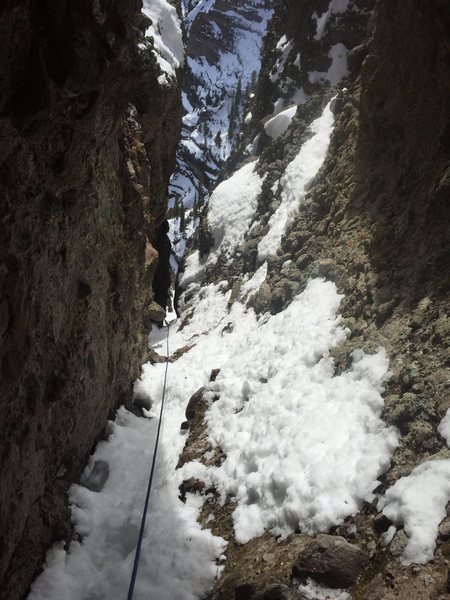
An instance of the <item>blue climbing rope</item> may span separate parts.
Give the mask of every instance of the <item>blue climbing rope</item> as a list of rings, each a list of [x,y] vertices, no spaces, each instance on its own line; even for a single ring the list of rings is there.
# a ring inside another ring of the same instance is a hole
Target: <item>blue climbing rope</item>
[[[162,395],[159,419],[150,473],[148,483],[146,495],[137,544],[135,554],[133,568],[128,593],[127,600],[133,600],[135,586],[139,564],[147,514],[155,469],[162,422],[165,399],[167,379],[169,360],[169,323],[167,323],[166,354],[166,360]]]

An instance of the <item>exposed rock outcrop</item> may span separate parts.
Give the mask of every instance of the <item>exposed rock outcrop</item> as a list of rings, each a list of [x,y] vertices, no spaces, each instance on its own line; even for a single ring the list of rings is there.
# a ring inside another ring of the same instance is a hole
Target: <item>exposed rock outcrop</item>
[[[22,598],[48,547],[56,540],[67,538],[69,526],[66,489],[78,476],[91,449],[119,404],[130,400],[132,381],[138,376],[151,319],[152,283],[156,268],[162,275],[168,270],[168,255],[158,263],[158,251],[165,241],[165,190],[172,167],[180,125],[180,106],[178,84],[162,87],[158,82],[159,70],[150,46],[143,38],[146,25],[137,2],[83,2],[23,0],[0,7],[0,34],[3,42],[0,60],[0,177],[2,193],[2,233],[0,237],[0,308],[1,347],[0,416],[1,425],[0,560],[0,596],[9,600]],[[166,303],[160,287],[158,303]]]

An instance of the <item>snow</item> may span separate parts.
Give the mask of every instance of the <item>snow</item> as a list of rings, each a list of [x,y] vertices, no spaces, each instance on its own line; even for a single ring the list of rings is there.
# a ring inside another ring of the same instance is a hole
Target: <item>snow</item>
[[[294,46],[294,42],[287,39],[285,35],[277,42],[276,48],[281,54],[273,67],[269,76],[272,83],[275,83],[280,77],[283,72],[286,65],[287,60],[291,51]]]
[[[312,18],[316,20],[316,33],[314,37],[315,40],[321,40],[326,30],[330,17],[335,14],[344,13],[347,9],[349,4],[349,0],[331,0],[328,9],[322,15],[318,16],[316,12],[313,13]]]
[[[409,476],[400,478],[386,493],[384,497],[379,500],[378,508],[391,520],[397,525],[403,525],[408,538],[408,543],[401,558],[402,563],[406,565],[414,563],[424,564],[433,559],[439,523],[446,517],[446,506],[450,499],[450,459],[427,461],[415,468]]]
[[[241,294],[242,300],[248,300],[260,287],[266,278],[268,270],[266,261],[264,264],[260,266],[256,272],[247,280],[243,284],[241,288]]]
[[[197,464],[186,465],[186,477],[201,476],[218,487],[224,500],[230,494],[239,502],[233,516],[236,540],[243,544],[268,529],[283,537],[299,528],[310,533],[325,531],[358,511],[363,501],[372,499],[378,476],[388,468],[390,455],[397,442],[396,431],[384,427],[380,418],[383,402],[380,393],[389,362],[382,350],[371,356],[355,353],[352,369],[335,377],[329,350],[345,338],[345,332],[338,324],[337,311],[340,300],[333,283],[316,280],[309,283],[307,289],[283,312],[256,324],[251,310],[236,321],[233,312],[227,317],[242,338],[241,347],[230,354],[217,379],[210,387],[212,396],[220,396],[207,413],[208,432],[213,447],[219,445],[227,457],[220,467],[206,469]]]
[[[328,56],[333,60],[327,72],[312,71],[308,73],[308,78],[311,84],[323,84],[326,80],[333,86],[334,86],[341,82],[343,78],[348,75],[347,53],[348,53],[347,49],[343,43],[337,43],[331,47]]]
[[[237,542],[243,543],[269,529],[284,537],[298,528],[311,533],[327,530],[358,511],[363,501],[372,499],[379,475],[389,467],[389,459],[397,443],[397,431],[385,427],[380,417],[384,404],[380,394],[387,373],[388,362],[383,349],[370,356],[359,351],[354,354],[352,368],[336,377],[329,350],[344,340],[347,332],[339,324],[338,309],[340,298],[333,283],[314,279],[285,311],[275,316],[266,315],[258,321],[253,311],[237,300],[228,312],[229,285],[225,282],[200,288],[191,286],[188,290],[195,311],[177,346],[195,338],[195,347],[175,363],[171,375],[171,392],[181,396],[189,373],[203,373],[211,404],[206,414],[210,449],[220,446],[227,457],[220,467],[206,467],[197,461],[183,466],[184,478],[199,478],[217,487],[223,500],[231,495],[238,502],[233,517]],[[214,383],[207,385],[209,370],[220,367],[221,371]],[[267,272],[263,268],[254,276],[259,284]],[[245,283],[240,293],[244,299],[248,291]],[[247,282],[248,287],[255,289],[255,282]]]
[[[154,53],[162,72],[162,74],[159,79],[160,84],[168,83],[168,79],[176,77],[176,70],[184,63],[184,48],[181,29],[181,25],[175,7],[170,4],[167,0],[144,0],[142,11],[145,15],[151,19],[152,23],[146,32],[146,37],[153,37],[154,41]]]
[[[448,409],[444,418],[443,418],[438,426],[438,431],[441,435],[446,441],[447,445],[450,446],[450,409]]]
[[[281,112],[268,120],[264,127],[266,134],[270,136],[273,139],[275,139],[282,135],[286,132],[290,125],[294,116],[295,116],[298,107],[296,105]]]
[[[187,259],[187,290],[180,300],[184,327],[170,326],[170,349],[191,348],[170,365],[161,443],[137,583],[136,600],[153,597],[163,600],[194,600],[206,596],[220,571],[226,545],[223,539],[202,528],[197,520],[204,498],[188,493],[185,505],[177,498],[180,482],[194,476],[216,487],[223,502],[232,496],[236,503],[233,518],[236,540],[241,544],[269,530],[283,537],[299,529],[311,533],[327,531],[360,509],[363,501],[371,501],[380,475],[388,469],[390,458],[399,440],[395,429],[386,427],[381,418],[383,385],[388,375],[388,360],[383,349],[370,356],[355,350],[351,367],[337,376],[330,351],[345,340],[350,331],[342,326],[338,310],[341,299],[333,282],[313,279],[281,314],[259,316],[245,304],[249,294],[255,293],[267,275],[267,263],[243,282],[240,293],[230,307],[231,281],[201,286],[198,282],[208,260],[195,253]],[[152,400],[152,411],[144,411],[146,418],[138,418],[120,408],[108,439],[98,445],[86,472],[87,476],[99,459],[109,464],[109,476],[102,490],[94,492],[78,484],[69,490],[75,530],[83,539],[71,543],[68,550],[57,544],[48,554],[45,569],[33,585],[29,600],[99,600],[126,596],[159,414],[165,363],[147,364],[134,390]],[[248,163],[212,194],[210,220],[217,237],[212,262],[222,253],[229,257],[242,243],[254,210],[262,181],[255,171],[255,163]],[[211,458],[219,446],[227,457],[220,466],[207,466],[196,460],[175,469],[186,438],[180,430],[188,400],[200,387],[205,387],[207,440],[205,456]],[[164,354],[166,328],[152,330],[150,340],[155,351]],[[332,126],[319,119],[312,130],[323,136]],[[308,145],[313,155],[323,153],[324,141]],[[310,583],[305,589],[310,594],[329,594]],[[211,369],[221,369],[214,383],[210,381]],[[303,162],[309,163],[309,155],[303,155]],[[329,119],[326,110],[320,119]]]
[[[200,181],[206,190],[210,189],[220,173],[222,164],[227,160],[238,139],[238,135],[244,111],[246,97],[253,74],[260,71],[260,51],[267,24],[273,13],[269,0],[248,0],[236,4],[235,10],[226,10],[226,4],[208,0],[201,0],[187,16],[186,25],[188,33],[192,23],[200,13],[207,13],[207,30],[201,30],[206,48],[211,41],[216,48],[216,40],[221,39],[217,54],[206,52],[211,63],[203,56],[189,57],[187,61],[185,81],[189,83],[183,96],[183,105],[185,112],[182,140],[191,140],[179,148],[175,172],[170,183],[170,194],[173,202],[178,198],[187,209],[186,220],[189,226],[193,216],[190,210],[197,196]],[[181,235],[177,221],[173,221],[170,228],[170,236],[177,256],[182,257],[186,244],[178,241]],[[187,229],[185,238],[190,239],[195,228],[195,224]],[[240,99],[236,99],[239,84],[241,89]],[[231,114],[235,126],[230,128]],[[184,175],[182,179],[177,178],[180,172]],[[204,164],[208,172],[204,174]]]
[[[321,116],[312,123],[310,127],[313,136],[303,144],[298,154],[287,167],[285,172],[281,179],[281,204],[269,220],[269,231],[260,242],[258,246],[258,257],[260,261],[265,260],[269,254],[274,253],[278,247],[288,224],[298,209],[305,193],[307,186],[317,173],[325,158],[333,127],[334,118],[330,108],[331,100],[325,108]]]
[[[79,485],[72,486],[69,495],[76,532],[83,538],[81,542],[73,541],[67,551],[59,543],[48,553],[44,570],[32,586],[29,600],[100,600],[106,598],[126,598],[129,583],[157,425],[157,420],[140,419],[121,408],[110,427],[112,432],[108,440],[99,444],[86,470],[91,470],[95,460],[102,460],[108,463],[110,471],[104,488],[98,493]],[[177,432],[159,454],[157,483],[153,490],[135,593],[136,600],[150,597],[165,600],[196,600],[208,591],[219,571],[215,561],[223,554],[225,543],[208,530],[202,530],[196,519],[200,506],[198,498],[189,495],[185,505],[178,500],[179,477],[174,469],[184,438]]]
[[[319,584],[309,578],[306,583],[298,586],[298,589],[301,593],[301,597],[305,600],[350,600],[350,595],[346,591],[338,589],[333,589]]]

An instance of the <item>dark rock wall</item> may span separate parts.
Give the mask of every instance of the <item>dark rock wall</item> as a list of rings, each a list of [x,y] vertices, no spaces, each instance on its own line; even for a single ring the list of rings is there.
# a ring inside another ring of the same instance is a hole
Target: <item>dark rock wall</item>
[[[70,483],[78,477],[88,455],[118,405],[129,400],[132,382],[139,374],[150,324],[146,311],[153,298],[152,281],[158,261],[158,247],[166,246],[166,189],[180,127],[179,91],[176,85],[161,89],[157,81],[159,72],[150,49],[137,50],[145,29],[139,0],[115,1],[9,0],[0,7],[0,170],[1,210],[0,261],[0,597],[10,600],[23,597],[50,544],[68,535],[68,519],[65,494]],[[160,282],[167,280],[168,259],[167,252],[158,266]],[[158,289],[158,301],[164,303],[164,290]]]

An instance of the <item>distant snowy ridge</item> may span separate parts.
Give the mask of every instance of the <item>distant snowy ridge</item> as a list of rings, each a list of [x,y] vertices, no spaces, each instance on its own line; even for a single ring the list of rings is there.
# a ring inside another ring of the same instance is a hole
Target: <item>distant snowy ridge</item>
[[[200,0],[186,16],[186,27],[190,36],[187,48],[188,56],[184,81],[183,103],[185,112],[183,123],[182,138],[178,152],[176,168],[171,180],[170,191],[170,203],[173,213],[170,225],[170,233],[176,255],[180,257],[184,254],[186,242],[192,235],[198,223],[198,213],[207,201],[209,190],[219,176],[221,167],[228,158],[238,139],[243,112],[245,95],[253,77],[259,72],[261,46],[268,22],[272,15],[272,0],[249,0],[239,3],[228,0]],[[183,218],[178,214],[185,207]],[[185,9],[193,4],[185,3]]]

